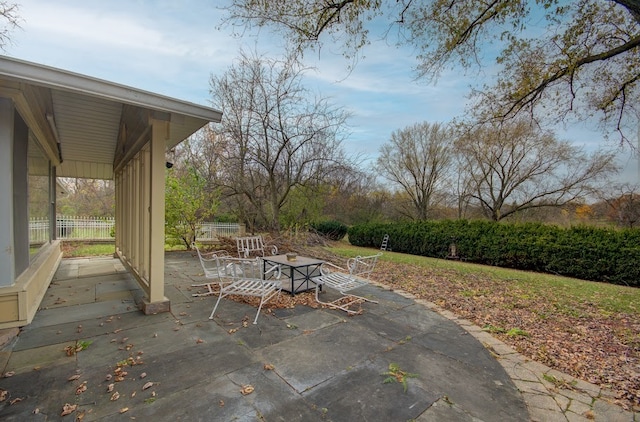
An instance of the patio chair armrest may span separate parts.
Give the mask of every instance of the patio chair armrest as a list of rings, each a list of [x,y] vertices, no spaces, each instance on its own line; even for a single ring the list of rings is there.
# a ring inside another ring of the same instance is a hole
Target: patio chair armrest
[[[205,252],[200,251],[200,250],[195,243],[191,244],[192,249],[197,251],[200,257],[204,259],[205,260],[211,260],[215,259],[216,256],[220,258],[225,257],[231,257],[231,256],[228,251],[224,250],[220,250]]]
[[[321,266],[320,267],[320,272],[322,276],[327,275],[335,272],[339,272],[343,273],[345,270],[342,268],[336,265],[329,262],[323,262]]]
[[[264,272],[264,277],[266,280],[266,276],[270,274],[273,274],[275,279],[279,279],[281,278],[282,270],[281,265],[278,264],[274,265],[265,271]]]
[[[203,258],[208,260],[212,260],[213,259],[217,256],[219,258],[231,257],[231,255],[225,250],[216,250],[218,251],[213,251],[202,253],[201,253]]]
[[[272,257],[273,256],[278,255],[278,250],[277,246],[273,245],[268,245],[267,248],[270,248]]]

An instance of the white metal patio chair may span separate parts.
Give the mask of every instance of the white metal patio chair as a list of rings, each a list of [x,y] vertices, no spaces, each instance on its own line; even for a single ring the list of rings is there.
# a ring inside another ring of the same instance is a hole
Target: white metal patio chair
[[[226,276],[226,268],[219,266],[221,262],[217,257],[232,257],[227,251],[223,250],[202,253],[195,243],[191,245],[197,252],[200,263],[204,272],[205,278],[214,280],[210,282],[190,285],[193,287],[206,287],[207,291],[203,293],[195,293],[191,295],[195,297],[209,296],[218,292],[213,290],[213,284],[219,281],[220,276]]]
[[[347,262],[347,266],[346,270],[328,262],[323,263],[320,269],[322,275],[311,279],[316,285],[315,296],[317,302],[328,307],[336,309],[340,309],[350,314],[356,314],[360,312],[348,308],[353,304],[364,301],[368,302],[379,303],[374,300],[348,293],[353,290],[369,284],[368,278],[375,268],[378,259],[383,253],[379,253],[371,256],[350,258]],[[324,286],[337,290],[341,294],[340,298],[330,302],[321,301],[319,297],[319,290]]]
[[[227,296],[232,295],[259,297],[260,301],[253,324],[256,324],[261,310],[265,302],[280,293],[282,288],[280,281],[280,266],[273,266],[265,271],[263,260],[259,258],[251,259],[245,258],[215,257],[219,261],[217,266],[225,271],[218,271],[219,294],[215,305],[210,315],[209,319],[213,319],[215,313],[222,299]]]
[[[265,245],[264,241],[261,235],[257,235],[255,236],[251,236],[237,237],[236,239],[238,255],[239,258],[249,258],[252,256],[256,256],[265,257],[265,251],[268,251],[272,255],[278,255],[278,248],[274,245]]]

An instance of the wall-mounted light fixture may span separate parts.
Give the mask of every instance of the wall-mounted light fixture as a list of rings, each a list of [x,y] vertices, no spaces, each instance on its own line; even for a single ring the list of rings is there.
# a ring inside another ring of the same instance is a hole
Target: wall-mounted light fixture
[[[167,161],[166,164],[165,163],[167,169],[171,169],[174,165],[173,163]]]

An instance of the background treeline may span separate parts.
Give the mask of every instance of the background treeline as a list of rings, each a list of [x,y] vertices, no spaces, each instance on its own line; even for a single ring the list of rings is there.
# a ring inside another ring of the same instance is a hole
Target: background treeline
[[[614,229],[580,226],[566,228],[538,223],[497,223],[489,221],[443,220],[396,223],[372,223],[353,226],[348,230],[349,241],[356,246],[379,247],[385,234],[391,235],[389,243],[393,251],[438,258],[447,258],[451,252],[451,243],[455,244],[458,257],[470,262],[531,271],[550,273],[583,279],[635,286],[640,286],[640,229]]]

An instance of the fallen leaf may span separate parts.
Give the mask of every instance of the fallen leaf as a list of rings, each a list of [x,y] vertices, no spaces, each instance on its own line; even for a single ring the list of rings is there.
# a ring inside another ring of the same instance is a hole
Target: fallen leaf
[[[109,384],[107,388],[107,392],[109,393],[113,392],[115,385],[116,384],[113,383]]]
[[[38,408],[37,408],[33,410],[32,413],[33,414],[38,414],[40,413],[40,409]]]
[[[8,371],[10,372],[6,372],[4,375],[5,378],[11,377],[15,375],[15,371]]]
[[[120,395],[118,392],[114,392],[111,397],[110,400],[111,401],[115,401],[119,399]]]
[[[225,404],[223,400],[219,400],[219,407],[224,407]]]
[[[81,385],[76,388],[76,395],[77,395],[81,394],[87,390],[87,383],[86,381],[81,384]]]
[[[140,379],[142,379],[146,377],[148,375],[146,374],[148,373],[144,372],[140,374]]]
[[[152,382],[148,382],[144,384],[142,388],[143,391],[153,386],[155,384]]]
[[[19,397],[14,399],[9,402],[10,405],[13,405],[22,401],[24,401],[22,400],[24,399]]]
[[[250,385],[244,385],[241,390],[242,395],[246,395],[250,394],[254,391],[254,387]]]
[[[123,407],[125,408],[121,408],[119,411],[120,414],[126,413],[129,409],[128,407]]]
[[[264,369],[267,370],[274,370],[275,368],[273,364],[264,364]]]
[[[78,380],[80,377],[80,375],[78,374],[74,375],[73,375],[68,378],[67,381],[71,381]]]
[[[200,338],[199,337],[196,341],[197,344],[205,343],[203,342],[205,341]]]
[[[63,407],[63,412],[62,410],[61,416],[65,416],[70,414],[77,410],[77,405],[72,405],[68,403],[65,403]]]
[[[8,391],[3,389],[0,389],[0,402],[6,400],[8,393]]]

